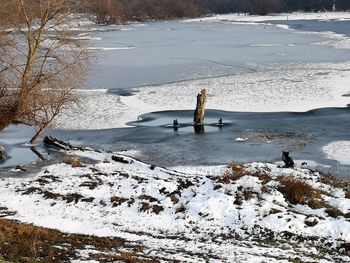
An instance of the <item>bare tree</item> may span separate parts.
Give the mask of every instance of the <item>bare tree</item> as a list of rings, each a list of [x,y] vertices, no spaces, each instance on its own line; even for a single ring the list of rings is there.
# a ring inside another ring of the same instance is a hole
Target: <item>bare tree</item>
[[[123,19],[123,12],[124,14],[123,6],[119,0],[89,0],[88,3],[89,10],[92,15],[96,23],[101,24],[121,23],[124,22]]]
[[[0,36],[0,82],[2,95],[0,99],[0,131],[14,123],[22,123],[30,125],[35,125],[40,129],[30,142],[33,143],[67,104],[74,103],[78,100],[74,95],[74,90],[82,84],[87,74],[91,57],[88,51],[84,49],[80,42],[70,35],[67,29],[74,18],[71,1],[67,0],[9,0],[1,2],[1,7],[5,15],[0,23],[3,27]]]

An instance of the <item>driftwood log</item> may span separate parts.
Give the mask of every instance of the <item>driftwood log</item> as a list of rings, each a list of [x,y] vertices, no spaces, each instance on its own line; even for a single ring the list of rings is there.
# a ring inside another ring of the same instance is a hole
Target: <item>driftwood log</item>
[[[71,145],[69,142],[66,142],[58,139],[51,136],[46,136],[43,140],[43,141],[46,146],[58,149],[65,150],[77,150],[84,151],[84,148]]]
[[[196,108],[194,114],[194,125],[204,125],[205,109],[206,104],[207,94],[205,89],[202,89],[200,93],[198,93],[197,98],[197,103]]]

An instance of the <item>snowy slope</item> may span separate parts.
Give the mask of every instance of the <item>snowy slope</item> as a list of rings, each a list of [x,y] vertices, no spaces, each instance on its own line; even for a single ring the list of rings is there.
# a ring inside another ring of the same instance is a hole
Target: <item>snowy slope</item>
[[[96,164],[84,164],[80,167],[73,167],[69,164],[61,163],[45,167],[38,173],[24,178],[19,176],[0,179],[1,194],[0,205],[17,214],[7,217],[67,232],[90,234],[100,236],[117,236],[141,244],[149,249],[150,255],[161,255],[165,258],[189,262],[216,261],[260,262],[264,260],[271,262],[287,262],[291,258],[299,258],[304,261],[319,262],[346,261],[350,260],[346,246],[350,241],[350,224],[349,220],[350,200],[343,189],[327,185],[320,174],[306,169],[282,169],[273,164],[261,163],[253,163],[242,166],[234,164],[230,166],[188,168],[180,172],[152,166],[125,156],[91,152],[76,152],[72,154],[95,159]],[[292,204],[282,190],[284,180],[295,178],[308,184],[315,193],[317,202],[328,204],[323,207],[310,208],[310,200],[297,204]],[[327,211],[331,208],[339,213],[332,216]]]

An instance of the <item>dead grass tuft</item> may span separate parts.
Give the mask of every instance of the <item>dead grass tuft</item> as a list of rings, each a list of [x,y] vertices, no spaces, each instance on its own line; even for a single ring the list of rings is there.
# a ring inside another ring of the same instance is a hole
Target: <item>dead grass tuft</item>
[[[211,180],[212,178],[215,182],[225,184],[229,184],[232,182],[237,180],[243,176],[244,176],[245,171],[244,167],[240,165],[233,162],[232,162],[227,166],[228,170],[223,175],[212,177]]]
[[[295,204],[303,204],[308,200],[309,200],[313,197],[319,197],[319,192],[314,189],[308,184],[292,176],[287,176],[289,177],[282,177],[278,180],[280,180],[280,186],[278,189],[290,203]]]
[[[178,203],[179,201],[179,199],[176,194],[171,194],[170,197],[171,201],[174,205]]]
[[[164,209],[162,206],[158,205],[153,205],[152,210],[153,213],[157,214],[157,215],[161,213]]]
[[[72,165],[70,166],[73,168],[83,167],[83,165],[79,160],[75,159],[65,159],[63,162],[66,164]]]
[[[257,172],[249,175],[251,176],[259,178],[262,182],[262,184],[265,184],[271,181],[273,179],[270,176],[265,173],[261,172]]]
[[[177,209],[176,207],[175,213],[184,213],[186,210],[186,206],[183,204],[181,204]]]
[[[111,202],[113,203],[113,207],[119,206],[125,202],[129,200],[127,199],[122,197],[114,196],[111,198]]]
[[[159,214],[165,209],[162,206],[158,205],[152,205],[146,202],[141,202],[141,205],[140,212],[145,212],[149,211],[154,213],[158,215]]]
[[[329,207],[331,208],[328,208],[324,211],[331,217],[336,218],[340,216],[344,216],[344,215],[338,208],[334,207]]]
[[[313,209],[330,208],[331,206],[327,202],[322,199],[314,197],[312,197],[308,202],[309,207]]]
[[[87,187],[91,190],[95,189],[98,185],[98,183],[93,181],[86,181],[79,185],[79,187]]]
[[[216,183],[229,184],[237,180],[246,175],[247,175],[259,178],[262,182],[264,184],[265,184],[270,181],[271,181],[271,177],[266,174],[266,173],[262,172],[258,172],[252,173],[246,170],[244,166],[236,163],[235,162],[231,162],[227,167],[228,169],[223,175],[219,176],[211,177]]]
[[[140,195],[138,198],[142,200],[146,200],[152,203],[153,202],[158,202],[158,199],[155,198],[151,196],[143,194],[144,195]]]

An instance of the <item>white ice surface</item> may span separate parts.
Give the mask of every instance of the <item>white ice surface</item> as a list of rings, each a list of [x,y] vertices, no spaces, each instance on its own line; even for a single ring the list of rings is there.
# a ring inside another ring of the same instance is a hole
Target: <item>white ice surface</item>
[[[66,111],[56,119],[56,127],[66,129],[105,129],[121,127],[126,127],[126,122],[136,121],[139,115],[155,111],[174,110],[192,110],[194,106],[194,99],[200,87],[206,87],[208,94],[207,108],[229,111],[248,112],[274,112],[283,111],[302,112],[314,109],[328,107],[344,107],[350,103],[350,98],[342,95],[350,93],[350,72],[350,62],[342,63],[323,63],[291,64],[282,66],[278,68],[270,67],[258,72],[222,77],[189,81],[163,85],[138,88],[133,96],[121,96],[97,90],[91,90],[79,91],[82,99],[83,108]]]
[[[334,20],[345,21],[350,20],[350,12],[328,12],[308,13],[296,12],[294,13],[285,13],[268,15],[264,16],[252,15],[241,14],[237,13],[229,14],[216,15],[207,17],[200,18],[190,19],[185,20],[185,22],[189,22],[224,21],[250,22],[278,21],[281,20],[319,20],[323,21]]]
[[[342,164],[350,165],[350,141],[335,141],[323,147],[323,151],[324,151],[328,158],[333,159],[338,161]]]

